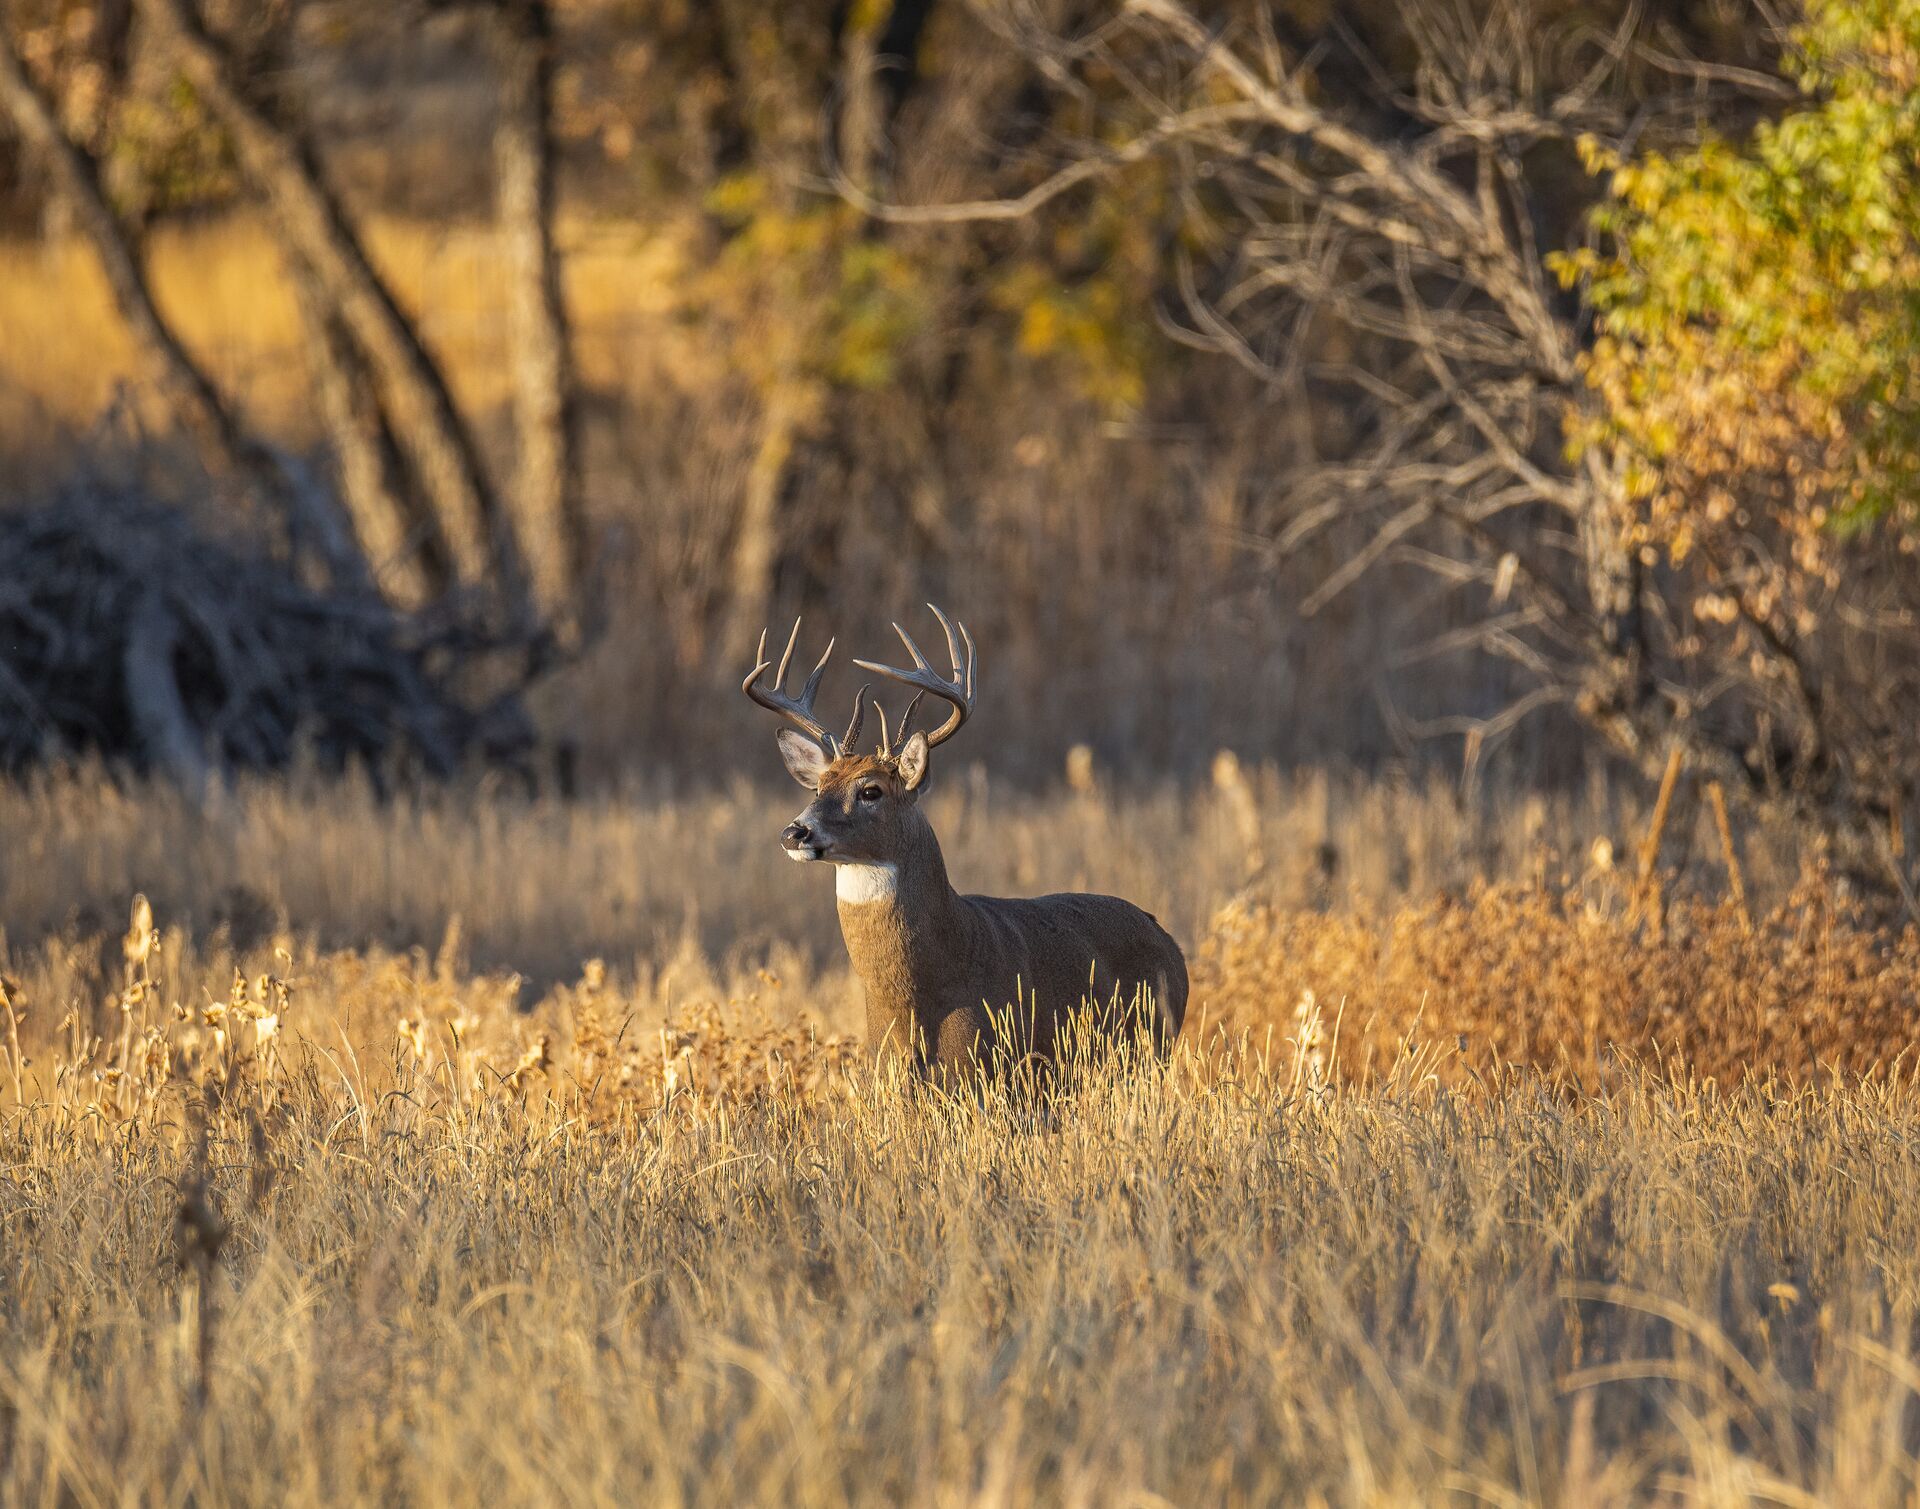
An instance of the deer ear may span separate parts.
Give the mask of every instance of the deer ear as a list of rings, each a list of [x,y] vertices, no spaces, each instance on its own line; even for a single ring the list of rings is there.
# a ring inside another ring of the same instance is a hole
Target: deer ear
[[[821,776],[828,762],[827,756],[818,744],[796,729],[780,729],[777,735],[777,742],[787,769],[797,782],[810,791],[818,791]]]
[[[928,773],[930,749],[926,733],[916,732],[909,737],[896,758],[896,766],[908,792],[917,791],[923,784]]]

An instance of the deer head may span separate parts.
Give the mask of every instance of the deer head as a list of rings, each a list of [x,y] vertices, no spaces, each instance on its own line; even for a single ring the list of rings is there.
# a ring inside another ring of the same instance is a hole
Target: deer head
[[[870,683],[859,688],[846,732],[836,740],[816,718],[813,704],[833,646],[832,640],[795,698],[784,690],[799,628],[797,620],[775,672],[772,690],[760,686],[760,679],[774,664],[766,658],[764,631],[754,667],[741,686],[750,699],[790,722],[776,737],[788,770],[815,798],[782,833],[783,846],[794,860],[857,864],[889,864],[901,850],[910,826],[921,821],[912,810],[927,778],[930,750],[956,734],[971,710],[976,656],[970,634],[929,603],[945,634],[953,670],[950,678],[938,674],[903,627],[893,625],[915,664],[909,669],[856,659],[855,665],[915,690],[900,722],[890,730],[885,710],[876,699],[873,705],[881,727],[877,752],[864,755],[857,750]],[[930,693],[952,705],[946,721],[931,733],[908,730],[922,697]]]

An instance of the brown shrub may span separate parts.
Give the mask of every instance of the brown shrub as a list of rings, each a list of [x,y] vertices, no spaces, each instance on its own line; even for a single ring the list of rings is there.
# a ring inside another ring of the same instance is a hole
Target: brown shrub
[[[1442,1077],[1458,1078],[1511,1065],[1537,1066],[1562,1082],[1593,1088],[1626,1056],[1728,1083],[1750,1076],[1806,1082],[1825,1070],[1854,1074],[1895,1067],[1920,1038],[1920,931],[1876,926],[1821,876],[1813,874],[1749,933],[1733,905],[1689,898],[1673,905],[1658,930],[1635,922],[1616,899],[1508,885],[1475,885],[1464,898],[1444,897],[1391,910],[1332,916],[1242,898],[1219,911],[1193,960],[1196,1042],[1245,1039],[1283,1063],[1325,1060],[1329,1077],[1372,1078],[1403,1057],[1409,1044],[1429,1046]]]

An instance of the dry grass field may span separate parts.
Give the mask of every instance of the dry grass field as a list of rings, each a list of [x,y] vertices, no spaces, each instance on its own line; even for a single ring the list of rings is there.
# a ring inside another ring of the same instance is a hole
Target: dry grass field
[[[787,794],[636,789],[574,803],[480,786],[381,800],[354,782],[240,786],[208,813],[83,772],[0,789],[0,1162],[0,1502],[981,1503],[1899,1503],[1920,1495],[1920,1095],[1907,1056],[1920,938],[1871,921],[1775,834],[1741,835],[1752,920],[1722,901],[1719,854],[1679,826],[1669,887],[1700,895],[1639,916],[1617,867],[1645,820],[1618,791],[1461,803],[1450,789],[1245,770],[1225,761],[1203,788],[1019,793],[957,775],[935,797],[956,881],[985,890],[1110,885],[1157,909],[1195,961],[1194,1020],[1174,1067],[1070,1071],[1046,1104],[1015,1084],[954,1101],[915,1091],[865,1062],[826,893],[773,852]]]

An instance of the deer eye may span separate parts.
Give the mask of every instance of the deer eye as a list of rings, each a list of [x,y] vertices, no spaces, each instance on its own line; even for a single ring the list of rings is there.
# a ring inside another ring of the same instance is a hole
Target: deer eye
[[[884,794],[883,788],[876,784],[868,784],[860,789],[858,793],[859,799],[864,802],[878,802]]]

